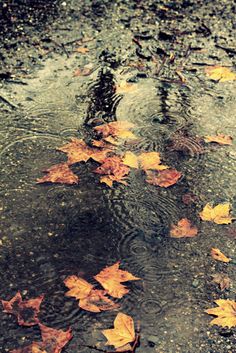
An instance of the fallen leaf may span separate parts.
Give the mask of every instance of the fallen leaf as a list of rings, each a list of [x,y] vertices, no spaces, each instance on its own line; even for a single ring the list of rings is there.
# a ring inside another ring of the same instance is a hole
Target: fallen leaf
[[[136,85],[138,84],[129,83],[125,81],[121,81],[116,87],[116,94],[120,94],[132,92],[136,90],[138,86]]]
[[[182,195],[182,200],[184,204],[188,205],[192,203],[195,203],[198,199],[198,197],[192,193],[186,193]]]
[[[42,301],[43,301],[44,296],[42,295],[36,298],[23,301],[22,297],[20,292],[16,292],[18,293],[9,301],[7,301],[1,300],[3,306],[4,312],[12,314],[16,316],[18,321],[19,325],[26,326],[31,326],[35,325],[39,323],[38,314],[40,310],[40,306]]]
[[[60,353],[62,350],[71,339],[72,337],[71,329],[66,330],[68,331],[57,330],[46,326],[42,324],[39,324],[40,330],[41,330],[42,342],[34,342],[28,346],[10,351],[12,353]]]
[[[78,184],[79,180],[78,176],[75,175],[69,167],[67,163],[62,163],[53,166],[43,172],[47,173],[44,177],[37,179],[37,183],[44,183],[48,182],[55,183],[61,183],[70,185],[74,184]]]
[[[111,136],[114,138],[125,139],[133,139],[137,137],[130,131],[128,131],[132,128],[134,128],[134,124],[130,122],[126,121],[117,121],[97,126],[93,129],[98,132],[100,134],[105,138],[107,142],[114,143],[107,140],[108,137]]]
[[[97,290],[93,288],[95,287],[83,279],[79,277],[75,276],[68,276],[64,281],[65,285],[70,289],[65,296],[74,297],[79,300],[79,305],[82,309],[93,312],[98,312],[115,309],[119,306],[111,300],[105,296],[106,291],[102,290]]]
[[[76,77],[83,76],[81,77],[85,76],[89,76],[93,71],[93,68],[89,67],[86,67],[86,66],[82,68],[78,68],[78,69],[74,71],[73,76]]]
[[[192,226],[190,221],[186,218],[182,218],[178,223],[177,226],[172,224],[170,232],[170,236],[174,238],[190,237],[194,237],[197,235],[198,231],[197,227],[196,226]]]
[[[173,185],[179,180],[182,175],[182,174],[175,169],[168,169],[168,170],[152,171],[146,171],[147,178],[146,181],[150,184],[159,186],[164,187],[168,187]]]
[[[109,186],[111,185],[112,187],[112,182],[115,181],[122,183],[124,183],[123,179],[129,174],[130,170],[130,168],[122,163],[122,159],[118,156],[112,156],[114,157],[109,157],[104,160],[103,164],[102,164],[97,168],[96,168],[94,172],[98,174],[104,174],[100,181],[105,183]]]
[[[212,276],[213,279],[212,282],[218,284],[221,290],[222,291],[229,288],[231,284],[231,280],[230,279],[226,274],[222,273],[217,273],[213,275]]]
[[[124,164],[132,168],[139,168],[139,163],[138,158],[133,152],[129,151],[127,151],[124,156],[122,160],[123,164]]]
[[[140,154],[138,157],[139,162],[141,166],[141,169],[146,170],[163,170],[169,168],[168,166],[162,165],[161,164],[160,154],[157,152],[147,152]]]
[[[216,248],[212,248],[211,250],[211,254],[212,258],[216,259],[215,260],[227,263],[231,261],[231,259],[225,256],[220,250]]]
[[[211,67],[206,67],[205,70],[206,75],[211,79],[216,81],[223,82],[227,81],[236,80],[236,74],[229,69],[228,67],[216,66],[209,66]]]
[[[135,280],[140,280],[127,271],[121,270],[119,268],[120,262],[118,262],[113,265],[108,267],[107,267],[94,277],[103,287],[107,292],[110,295],[116,298],[121,298],[130,291],[126,287],[120,283]]]
[[[227,203],[220,204],[214,207],[212,207],[210,203],[208,203],[199,214],[201,219],[205,221],[212,221],[217,224],[228,224],[232,222],[232,218],[230,216],[230,205],[231,204]]]
[[[212,325],[216,325],[224,327],[228,327],[230,328],[236,326],[236,302],[232,300],[229,300],[219,299],[214,302],[219,306],[217,307],[205,310],[207,314],[216,316],[218,317],[214,319],[209,323]]]
[[[89,52],[89,49],[85,47],[80,47],[76,49],[76,52],[83,54],[87,54],[85,53]]]
[[[63,152],[67,154],[68,158],[68,162],[67,162],[69,165],[74,164],[80,162],[87,162],[90,158],[98,162],[102,163],[103,161],[111,150],[110,148],[103,149],[97,148],[93,148],[87,145],[82,139],[72,138],[70,143],[58,148],[58,150]]]
[[[106,344],[107,345],[113,345],[115,348],[119,348],[125,346],[126,344],[134,342],[135,338],[135,336],[134,323],[132,317],[122,313],[118,313],[114,321],[114,328],[112,329],[107,329],[102,331],[102,332],[107,339],[108,340]]]
[[[212,142],[217,143],[221,145],[232,145],[233,138],[231,136],[222,134],[219,134],[215,136],[205,136],[204,138],[205,142],[209,143]]]

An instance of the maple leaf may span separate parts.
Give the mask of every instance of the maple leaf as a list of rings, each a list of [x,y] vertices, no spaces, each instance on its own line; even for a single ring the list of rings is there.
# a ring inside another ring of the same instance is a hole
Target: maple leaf
[[[211,254],[212,258],[213,258],[218,261],[225,262],[227,263],[231,261],[231,259],[225,256],[220,250],[216,248],[212,248],[211,250]]]
[[[212,282],[218,284],[221,290],[222,291],[229,288],[231,284],[231,280],[230,279],[226,274],[222,273],[217,273],[213,275],[212,276],[213,279]]]
[[[168,168],[168,166],[161,165],[160,162],[161,164],[160,154],[157,152],[147,152],[143,153],[138,156],[133,153],[134,152],[128,151],[127,151],[124,156],[122,160],[124,164],[132,168],[140,168],[144,170],[150,170],[148,169],[155,170],[163,170]]]
[[[214,302],[219,306],[217,307],[205,310],[207,314],[216,316],[218,317],[214,319],[209,323],[212,325],[216,325],[224,327],[228,327],[230,328],[236,326],[236,302],[232,300],[229,300],[219,299]]]
[[[236,80],[236,74],[229,69],[228,67],[216,66],[210,66],[212,67],[207,67],[205,70],[207,76],[211,79],[216,81],[223,82],[227,81]]]
[[[130,131],[129,130],[135,126],[134,124],[127,121],[117,121],[97,126],[93,129],[103,136],[107,142],[114,143],[115,140],[113,139],[109,141],[106,139],[110,136],[114,138],[125,139],[133,139],[137,137]]]
[[[124,156],[122,160],[123,164],[124,164],[132,168],[139,168],[139,165],[138,156],[136,156],[133,152],[129,151],[127,151]]]
[[[23,301],[22,297],[20,292],[16,292],[18,293],[9,301],[1,300],[3,306],[4,312],[12,314],[16,316],[18,321],[19,325],[26,326],[32,326],[38,324],[39,320],[37,316],[40,310],[40,306],[42,301],[43,301],[44,295],[42,295],[36,298]]]
[[[44,177],[37,179],[36,183],[44,183],[48,182],[55,183],[62,183],[70,185],[74,184],[78,184],[79,178],[72,171],[69,167],[67,163],[62,163],[53,166],[43,172],[48,173]]]
[[[111,148],[102,149],[96,148],[92,148],[85,143],[82,139],[72,138],[70,143],[58,148],[58,150],[63,152],[67,154],[68,158],[68,162],[66,162],[70,165],[73,164],[80,162],[86,162],[91,158],[96,161],[102,163],[103,161],[106,157],[109,152],[111,152]]]
[[[115,348],[119,348],[125,346],[126,344],[134,342],[135,338],[135,336],[134,323],[132,317],[122,313],[118,313],[114,321],[114,328],[112,329],[107,329],[102,331],[102,332],[107,339],[108,340],[106,344],[107,345],[113,345]]]
[[[221,145],[232,145],[233,138],[231,136],[222,134],[219,134],[215,136],[205,136],[204,139],[205,142],[208,143],[212,142],[217,143]]]
[[[116,156],[106,158],[101,166],[100,166],[94,170],[95,173],[100,174],[104,174],[106,175],[102,177],[100,181],[105,183],[109,186],[112,186],[113,181],[118,181],[116,182],[124,183],[123,178],[124,180],[125,176],[129,174],[130,170],[130,168],[122,163],[122,159],[118,156],[114,155]]]
[[[190,237],[194,237],[197,235],[198,231],[197,227],[191,225],[191,223],[187,218],[183,218],[178,222],[177,226],[172,224],[170,232],[170,236],[174,238]]]
[[[85,47],[80,47],[76,49],[76,52],[83,54],[87,54],[85,53],[89,52],[89,49]]]
[[[146,181],[150,184],[159,186],[164,187],[168,187],[173,185],[179,180],[182,175],[182,174],[175,169],[168,169],[168,170],[152,171],[146,171],[147,178]]]
[[[135,280],[139,280],[139,278],[134,276],[130,273],[128,271],[120,270],[119,268],[120,262],[116,262],[114,265],[107,267],[95,276],[94,277],[103,287],[107,292],[110,295],[116,298],[121,298],[130,291],[126,287],[120,283]]]
[[[220,204],[214,207],[212,207],[210,203],[208,203],[199,214],[201,219],[207,221],[212,221],[217,224],[228,224],[232,222],[232,219],[229,214],[230,212],[230,205],[231,204],[227,203]]]
[[[115,309],[119,306],[113,302],[109,298],[105,297],[106,291],[93,289],[95,287],[83,279],[79,277],[75,276],[70,276],[65,279],[64,284],[70,289],[65,296],[74,297],[79,300],[79,305],[82,309],[93,312],[98,312]]]
[[[60,353],[67,343],[71,340],[72,336],[71,329],[66,330],[68,331],[57,330],[46,326],[42,324],[39,324],[40,330],[41,330],[42,342],[34,342],[28,346],[27,346],[23,348],[16,349],[11,351],[11,353]]]

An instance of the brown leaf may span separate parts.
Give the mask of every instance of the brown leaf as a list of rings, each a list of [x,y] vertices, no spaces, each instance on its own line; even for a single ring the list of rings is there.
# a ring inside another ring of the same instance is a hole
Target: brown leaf
[[[191,225],[191,222],[186,218],[184,218],[179,221],[177,226],[172,224],[170,232],[170,236],[174,238],[190,237],[194,237],[197,235],[198,231],[197,227]]]
[[[212,142],[217,143],[221,145],[232,145],[233,138],[231,136],[222,134],[219,134],[215,136],[205,136],[204,138],[205,142],[209,143]]]
[[[218,284],[221,290],[222,291],[229,288],[231,284],[231,280],[230,279],[226,274],[222,273],[217,273],[213,275],[212,276],[213,279],[212,282]]]
[[[83,68],[78,68],[78,69],[74,71],[73,76],[76,77],[83,76],[81,77],[85,76],[89,76],[93,71],[93,68],[84,66]]]
[[[212,248],[211,250],[211,254],[212,258],[216,259],[215,260],[227,263],[231,261],[231,259],[225,256],[220,250],[216,248]]]
[[[78,176],[75,175],[69,167],[67,163],[62,163],[53,166],[43,172],[48,173],[44,177],[37,179],[37,183],[44,183],[48,182],[55,183],[61,183],[70,185],[74,184],[78,184],[79,180]]]
[[[192,203],[195,203],[198,199],[198,197],[192,193],[186,193],[182,195],[182,200],[184,204],[188,205]]]
[[[213,319],[210,324],[212,325],[216,325],[224,327],[228,327],[230,328],[236,326],[236,302],[232,300],[228,300],[220,299],[215,301],[215,303],[219,306],[217,307],[205,310],[205,312],[211,315],[217,316],[217,318]]]
[[[236,80],[236,74],[233,72],[227,67],[217,66],[217,65],[215,66],[210,66],[205,68],[206,75],[211,79],[216,81],[223,82],[227,81]]]
[[[103,174],[105,175],[101,178],[101,182],[105,182],[107,185],[112,186],[112,182],[115,181],[122,183],[125,176],[129,174],[130,170],[130,168],[124,165],[122,162],[121,158],[118,156],[112,156],[114,157],[109,157],[105,159],[103,164],[97,168],[94,172],[99,174]]]
[[[16,292],[18,293],[9,301],[7,301],[1,300],[3,306],[4,312],[12,314],[16,316],[18,321],[19,325],[26,326],[31,326],[35,325],[39,323],[38,314],[40,310],[40,306],[42,301],[44,297],[44,295],[42,295],[36,298],[23,301],[22,297],[20,292]]]
[[[164,187],[168,187],[173,185],[179,180],[182,175],[182,174],[175,169],[166,169],[168,170],[154,171],[146,171],[147,177],[146,181],[150,184],[159,186]]]
[[[120,270],[119,268],[120,262],[118,262],[113,265],[108,267],[107,267],[94,277],[103,287],[108,293],[110,295],[116,298],[121,298],[130,291],[126,287],[120,283],[123,282],[134,280],[140,280],[127,271]]]
[[[130,131],[129,130],[134,127],[134,124],[127,121],[117,121],[97,126],[93,129],[100,134],[105,138],[109,138],[107,137],[112,136],[113,138],[126,139],[132,139],[137,137]]]

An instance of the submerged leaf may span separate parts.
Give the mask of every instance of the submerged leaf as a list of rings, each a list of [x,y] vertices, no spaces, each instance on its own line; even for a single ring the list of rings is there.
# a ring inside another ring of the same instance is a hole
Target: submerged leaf
[[[216,248],[212,248],[211,250],[211,254],[212,258],[216,259],[215,260],[227,263],[231,261],[231,259],[225,256],[220,250]]]
[[[159,186],[164,187],[168,187],[174,185],[175,185],[182,175],[182,174],[175,169],[168,169],[168,170],[152,171],[146,171],[147,178],[146,181],[150,184]]]
[[[231,284],[231,281],[229,277],[224,273],[217,273],[213,275],[212,276],[213,279],[212,282],[218,284],[221,290],[222,291],[229,288]]]
[[[212,325],[216,325],[224,327],[228,327],[230,328],[236,326],[236,302],[232,300],[228,300],[220,299],[215,301],[215,303],[219,306],[217,307],[205,310],[207,314],[216,316],[218,317],[214,319],[209,323]]]
[[[70,185],[77,184],[78,184],[79,180],[78,176],[75,175],[69,167],[67,163],[62,163],[53,166],[43,172],[48,173],[44,177],[37,179],[37,183],[45,183],[49,182],[54,183],[61,183]]]
[[[172,224],[170,232],[170,236],[174,238],[190,237],[194,237],[197,235],[198,231],[197,227],[196,226],[192,226],[190,221],[186,218],[184,218],[179,221],[177,226]]]
[[[232,218],[230,216],[230,204],[228,203],[223,203],[218,205],[214,207],[212,207],[210,203],[208,203],[199,214],[201,219],[205,221],[212,221],[217,224],[228,224],[232,222]]]
[[[213,80],[222,82],[236,80],[236,73],[232,72],[228,67],[216,66],[209,66],[211,67],[206,67],[205,71],[207,76],[211,79]]]

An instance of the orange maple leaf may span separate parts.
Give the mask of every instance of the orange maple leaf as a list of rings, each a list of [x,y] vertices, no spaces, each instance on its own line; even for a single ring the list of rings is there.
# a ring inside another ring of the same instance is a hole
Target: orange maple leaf
[[[76,49],[76,52],[83,54],[87,54],[85,53],[89,52],[89,49],[85,47],[80,47]]]
[[[225,262],[227,263],[231,261],[231,259],[225,256],[220,250],[216,248],[212,248],[211,250],[211,254],[212,258],[213,258],[218,261]]]
[[[101,166],[100,166],[94,170],[95,173],[100,174],[104,174],[100,181],[105,183],[110,186],[112,186],[113,181],[118,181],[116,182],[124,183],[123,179],[129,174],[130,170],[130,168],[122,163],[122,159],[118,156],[114,155],[116,156],[106,158]]]
[[[107,292],[110,295],[116,298],[121,298],[130,291],[123,285],[120,283],[123,282],[135,280],[139,280],[139,278],[134,276],[130,273],[128,271],[120,270],[119,268],[120,262],[118,262],[113,265],[108,267],[107,267],[94,277],[103,287]]]
[[[175,169],[166,169],[168,170],[152,171],[146,171],[147,178],[146,181],[150,184],[159,186],[164,187],[168,187],[174,185],[179,180],[182,175],[182,174]]]
[[[217,307],[205,310],[205,312],[211,315],[217,316],[218,317],[214,319],[209,323],[212,325],[216,325],[224,327],[228,327],[230,328],[236,326],[236,302],[232,300],[231,300],[217,299],[219,300],[215,300],[215,303],[219,306]]]
[[[135,155],[132,151],[127,151],[124,156],[122,160],[124,164],[132,168],[140,168],[144,170],[164,170],[168,168],[168,166],[163,165],[159,164],[161,163],[160,154],[157,152],[146,152],[139,155]]]
[[[108,345],[112,345],[116,348],[119,348],[125,346],[129,343],[130,343],[134,342],[135,338],[135,334],[134,323],[132,317],[122,313],[118,313],[114,321],[114,328],[112,329],[107,329],[102,331],[102,332],[107,339],[108,340],[106,344]],[[122,350],[118,350],[116,351],[120,351]]]
[[[183,218],[178,222],[177,226],[172,224],[170,232],[170,236],[174,238],[190,237],[194,237],[197,235],[198,231],[197,227],[191,225],[191,223],[187,218]]]
[[[221,145],[232,145],[233,138],[231,136],[222,134],[219,134],[215,136],[209,136],[209,135],[204,137],[204,139],[206,143],[210,143],[212,142],[217,143]]]
[[[111,143],[116,144],[116,139],[114,141],[114,138],[122,139],[133,139],[137,137],[130,131],[129,130],[134,127],[134,124],[127,121],[116,121],[118,122],[113,122],[97,126],[93,129],[103,136],[107,141]],[[107,140],[108,137],[113,137],[113,139]]]
[[[44,177],[37,179],[37,183],[44,183],[48,182],[55,183],[61,183],[70,185],[74,184],[78,184],[79,178],[72,171],[69,167],[67,163],[62,163],[53,166],[43,172],[48,173]]]
[[[73,275],[68,277],[64,281],[65,285],[70,289],[65,296],[74,297],[79,300],[79,305],[82,309],[93,312],[98,312],[115,309],[119,306],[111,300],[105,296],[106,291],[102,290],[97,290],[93,288],[95,287],[83,279],[79,277]]]

